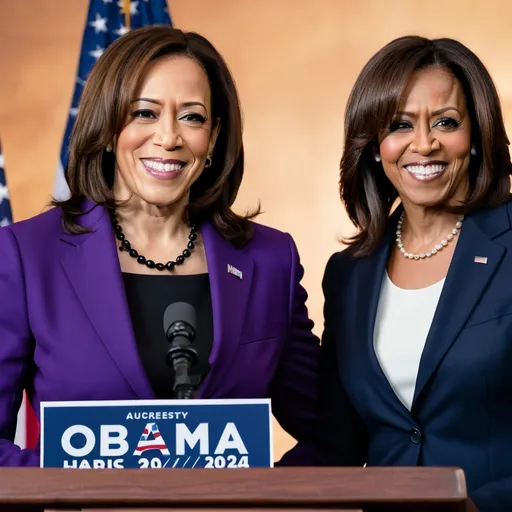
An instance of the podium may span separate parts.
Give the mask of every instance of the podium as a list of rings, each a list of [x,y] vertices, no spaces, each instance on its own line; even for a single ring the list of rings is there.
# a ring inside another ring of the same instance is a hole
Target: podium
[[[116,469],[97,470],[18,468],[0,468],[0,512],[39,512],[45,510],[156,510],[172,510],[176,512],[219,512],[224,509],[233,512],[279,512],[310,512],[323,509],[349,512],[464,512],[467,495],[464,472],[457,468],[408,467],[376,468],[330,468],[320,467],[288,468],[280,467],[269,469],[151,469],[146,470]]]

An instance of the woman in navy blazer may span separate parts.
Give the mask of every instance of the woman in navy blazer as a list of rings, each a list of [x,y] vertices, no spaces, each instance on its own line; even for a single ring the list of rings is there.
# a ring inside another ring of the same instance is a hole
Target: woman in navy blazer
[[[322,442],[332,449],[331,465],[457,466],[465,470],[471,510],[512,511],[512,241],[512,206],[509,193],[512,168],[499,100],[491,78],[481,61],[459,42],[448,39],[431,40],[412,36],[394,40],[372,57],[358,77],[346,108],[345,145],[340,174],[341,194],[349,215],[359,229],[346,250],[333,255],[328,262],[323,283],[325,297],[322,382],[323,419]]]

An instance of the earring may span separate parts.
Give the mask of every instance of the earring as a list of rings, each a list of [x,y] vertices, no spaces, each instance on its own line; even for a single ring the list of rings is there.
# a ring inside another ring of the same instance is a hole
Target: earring
[[[375,154],[375,158],[374,156],[376,162],[380,162],[381,160],[381,156],[377,154],[376,156]]]
[[[113,149],[111,145],[112,144],[107,144],[106,148],[104,149],[108,152],[112,152],[112,148]]]
[[[477,156],[477,152],[475,148],[473,146],[470,151],[470,154],[473,156]]]
[[[207,168],[211,167],[212,161],[210,157],[207,157],[206,160],[205,164],[205,168]]]

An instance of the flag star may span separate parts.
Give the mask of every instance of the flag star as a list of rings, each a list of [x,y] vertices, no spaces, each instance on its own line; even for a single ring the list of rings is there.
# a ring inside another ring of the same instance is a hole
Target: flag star
[[[71,107],[73,108],[70,108],[70,113],[69,111],[70,116],[75,117],[76,117],[78,110],[79,109],[75,107]]]
[[[138,15],[138,13],[137,6],[138,8],[139,1],[131,1],[130,4],[130,15],[134,15],[132,16]],[[124,0],[119,0],[118,5],[120,7],[122,15],[123,14],[125,14],[124,5],[125,4]]]
[[[0,153],[0,168],[4,168],[4,157],[2,153]]]
[[[108,32],[107,27],[107,18],[102,18],[100,14],[96,13],[94,21],[89,22],[89,25],[93,27],[95,29],[95,33],[97,34],[101,32],[105,32],[106,33]]]
[[[122,36],[129,32],[129,31],[125,25],[121,24],[119,29],[115,30],[114,29],[114,33],[120,36]]]
[[[0,184],[0,205],[3,201],[4,200],[8,200],[9,198],[9,192],[7,186],[5,185]]]
[[[88,52],[90,53],[88,54],[96,59],[96,61],[101,57],[104,52],[104,48],[102,48],[98,45],[96,45],[96,49],[92,51]]]
[[[0,219],[0,227],[5,227],[9,225],[10,223],[10,222],[7,217],[2,218],[4,219]]]

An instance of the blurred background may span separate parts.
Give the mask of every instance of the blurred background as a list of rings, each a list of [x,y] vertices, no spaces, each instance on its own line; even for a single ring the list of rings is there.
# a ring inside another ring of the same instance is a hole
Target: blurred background
[[[236,206],[237,211],[249,208],[261,200],[264,212],[259,221],[292,234],[298,246],[305,269],[304,285],[309,293],[308,305],[318,336],[322,329],[322,305],[321,281],[326,261],[333,252],[343,248],[336,239],[350,234],[353,229],[339,200],[338,185],[338,167],[343,145],[343,116],[348,94],[363,65],[381,47],[395,37],[412,34],[456,38],[473,50],[486,64],[498,87],[508,129],[512,118],[512,69],[510,65],[512,4],[507,0],[428,0],[215,0],[170,0],[168,5],[174,26],[206,35],[224,56],[234,75],[240,93],[245,122],[246,174]],[[75,83],[78,61],[89,0],[0,0],[0,136],[14,221],[34,216],[45,209],[53,189],[56,167]],[[275,452],[278,457],[294,442],[275,425]]]

